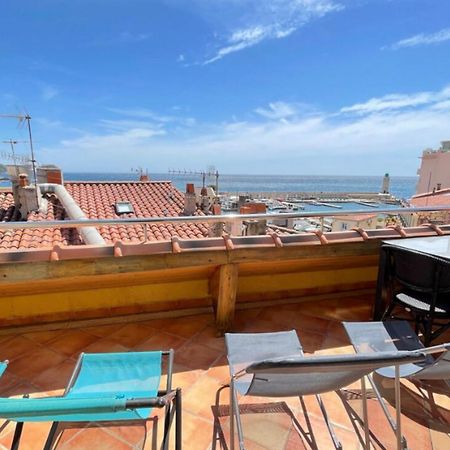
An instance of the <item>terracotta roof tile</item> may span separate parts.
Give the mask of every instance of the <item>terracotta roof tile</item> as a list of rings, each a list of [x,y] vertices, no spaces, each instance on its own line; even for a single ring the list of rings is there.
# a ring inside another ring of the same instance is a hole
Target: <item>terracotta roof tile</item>
[[[168,182],[71,182],[65,183],[66,189],[89,219],[120,219],[120,217],[146,218],[162,216],[171,217],[176,217],[182,214],[184,206],[184,194],[175,188],[172,183]],[[64,245],[83,245],[82,240],[77,229],[37,229],[15,230],[0,232],[0,249],[49,247],[57,244]],[[208,235],[208,228],[206,224],[190,224],[184,223],[175,225],[171,224],[153,224],[147,227],[147,239],[151,241],[171,239],[173,235],[182,238],[201,238]],[[138,242],[144,240],[145,233],[142,225],[103,227],[97,228],[107,244],[119,241],[128,242]],[[63,220],[67,218],[66,212],[55,195],[47,195],[48,207],[47,213],[30,213],[26,220],[30,221],[55,220]],[[12,192],[5,191],[0,193],[0,221],[6,222],[18,220],[22,220],[19,211],[15,208]],[[135,214],[116,215],[115,206],[116,201],[129,201],[133,207]]]

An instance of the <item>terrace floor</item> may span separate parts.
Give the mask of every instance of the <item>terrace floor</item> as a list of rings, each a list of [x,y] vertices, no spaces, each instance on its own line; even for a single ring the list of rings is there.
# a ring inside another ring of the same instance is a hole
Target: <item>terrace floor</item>
[[[183,448],[187,450],[229,449],[228,389],[223,389],[216,407],[216,392],[229,379],[223,338],[216,338],[212,315],[205,314],[173,319],[158,319],[128,323],[65,329],[54,331],[20,332],[0,336],[1,359],[10,359],[9,367],[0,381],[0,397],[21,396],[27,392],[33,397],[61,394],[73,369],[77,357],[80,352],[111,352],[136,350],[175,349],[175,363],[174,386],[183,388]],[[369,320],[372,299],[368,297],[347,297],[343,294],[341,298],[236,311],[235,330],[241,332],[260,332],[296,329],[306,352],[318,354],[353,352],[339,321],[346,320]],[[270,404],[264,399],[248,397],[242,399],[242,417],[247,450],[333,449],[332,444],[314,397],[306,396],[302,405],[298,398],[276,399]],[[403,431],[410,449],[435,450],[450,449],[450,392],[444,383],[422,386],[402,380],[402,395]],[[95,423],[66,427],[55,447],[62,450],[83,449],[157,449],[154,436],[161,434],[162,425],[161,414],[156,413],[145,423],[99,425]],[[342,390],[340,397],[333,392],[322,396],[337,435],[345,449],[356,450],[362,448],[360,427],[354,418],[362,416],[359,382]],[[369,402],[369,418],[372,446],[381,449],[395,449],[395,438],[376,400],[371,398]],[[26,423],[21,444],[22,449],[42,449],[50,423]],[[0,449],[9,448],[13,434],[13,423],[0,422]],[[377,380],[385,398],[393,405],[393,383],[385,380]],[[298,421],[294,427],[294,416]]]

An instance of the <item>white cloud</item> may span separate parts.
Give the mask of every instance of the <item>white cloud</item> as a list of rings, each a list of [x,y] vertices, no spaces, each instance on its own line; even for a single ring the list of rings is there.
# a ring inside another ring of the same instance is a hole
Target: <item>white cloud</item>
[[[241,13],[224,27],[229,30],[228,34],[214,54],[203,62],[204,65],[217,61],[230,54],[256,45],[265,40],[272,39],[281,39],[290,35],[298,29],[313,20],[318,19],[329,13],[341,10],[343,6],[333,0],[249,0],[240,2],[229,2],[229,7],[233,7]]]
[[[391,94],[377,98],[373,98],[365,102],[341,108],[340,112],[345,113],[351,113],[364,114],[382,111],[385,110],[395,110],[405,108],[412,108],[433,103],[445,101],[450,98],[450,86],[449,86],[437,92],[421,92],[408,95],[402,94]]]
[[[52,99],[58,95],[59,94],[59,90],[52,86],[48,85],[43,85],[41,89],[41,96],[44,101],[48,101]]]
[[[450,138],[450,87],[437,91],[431,91],[406,94],[393,94],[371,99],[356,105],[345,106],[334,112],[327,113],[314,111],[314,115],[301,115],[301,105],[275,101],[264,108],[258,108],[260,117],[256,120],[239,120],[222,123],[198,123],[189,128],[184,127],[184,134],[170,133],[158,125],[148,126],[146,121],[134,120],[103,121],[103,125],[107,127],[105,133],[86,133],[81,138],[62,141],[60,145],[47,150],[46,154],[68,171],[85,170],[87,160],[90,170],[101,170],[120,171],[126,163],[148,167],[152,172],[165,171],[168,166],[204,167],[205,163],[215,164],[221,173],[258,173],[376,175],[388,172],[399,175],[414,175],[418,165],[418,157],[424,148],[437,145],[441,140]],[[80,161],[79,154],[89,155]]]
[[[284,119],[296,115],[298,111],[295,105],[280,101],[278,102],[269,103],[268,108],[262,108],[260,107],[255,109],[256,113],[266,118],[271,119]]]
[[[450,28],[446,28],[437,32],[428,34],[422,33],[413,36],[405,39],[400,40],[389,47],[391,49],[395,50],[403,48],[412,47],[423,45],[438,44],[450,40]]]
[[[182,124],[186,126],[193,126],[196,122],[194,118],[190,117],[183,117],[172,115],[164,115],[156,113],[154,111],[144,108],[138,107],[140,108],[109,108],[108,110],[116,114],[121,115],[128,117],[140,119],[147,119],[154,122],[166,124],[171,123],[177,123]]]

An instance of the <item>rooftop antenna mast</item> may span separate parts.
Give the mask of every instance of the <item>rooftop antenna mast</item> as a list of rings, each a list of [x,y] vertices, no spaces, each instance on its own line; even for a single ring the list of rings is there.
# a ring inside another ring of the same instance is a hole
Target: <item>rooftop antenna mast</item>
[[[31,117],[28,113],[24,115],[22,114],[0,114],[0,117],[7,118],[13,118],[18,120],[20,124],[26,121],[29,138],[29,141],[31,157],[31,161],[33,174],[34,184],[37,185],[36,162],[34,152],[31,124]]]
[[[202,186],[204,189],[206,182],[206,177],[215,177],[215,187],[214,185],[216,195],[218,195],[219,184],[218,183],[219,176],[219,172],[213,168],[209,169],[211,170],[203,171],[192,171],[184,169],[185,170],[179,170],[169,169],[169,173],[173,174],[190,175],[201,175],[202,177]]]
[[[5,152],[0,153],[0,155],[6,159],[8,159],[12,160],[16,170],[16,176],[19,175],[18,172],[17,162],[19,161],[23,163],[25,162],[26,163],[30,161],[26,158],[21,156],[17,156],[15,153],[15,148],[14,146],[19,143],[25,143],[28,141],[19,141],[11,139],[3,141],[2,142],[6,144],[10,143],[11,148],[11,154],[8,154]]]

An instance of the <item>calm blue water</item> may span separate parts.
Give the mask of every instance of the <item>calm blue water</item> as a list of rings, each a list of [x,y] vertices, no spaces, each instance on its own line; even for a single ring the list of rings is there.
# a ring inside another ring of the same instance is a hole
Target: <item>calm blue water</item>
[[[259,192],[380,192],[382,184],[382,177],[372,176],[306,176],[298,175],[294,176],[278,175],[219,175],[219,191],[234,193]],[[63,174],[66,181],[133,181],[139,179],[136,173],[74,173],[68,172]],[[390,183],[390,191],[397,197],[406,199],[414,195],[418,177],[398,177],[392,176]],[[201,176],[168,174],[150,174],[150,180],[171,180],[176,187],[184,191],[186,183],[194,183],[200,186],[202,182]],[[214,179],[209,179],[206,183],[214,185]]]

